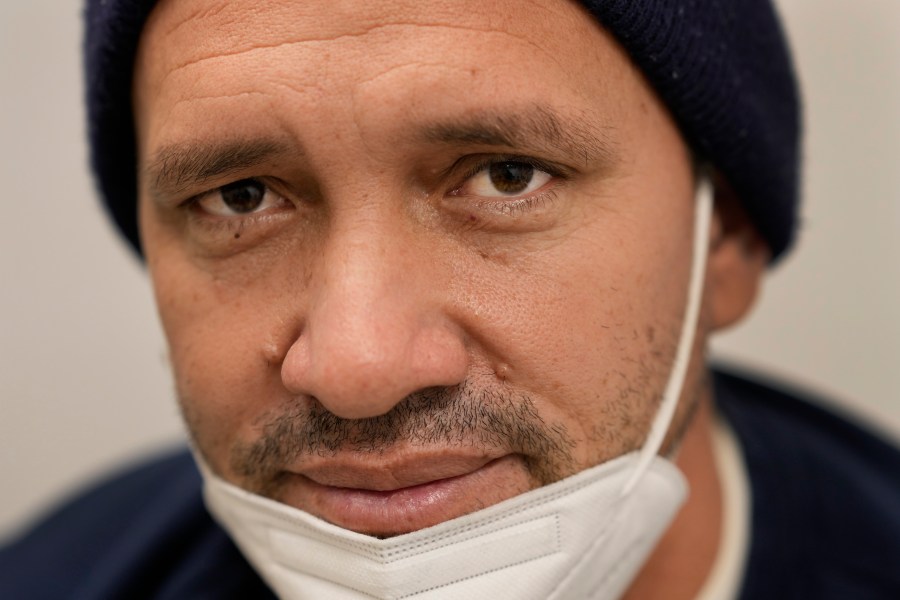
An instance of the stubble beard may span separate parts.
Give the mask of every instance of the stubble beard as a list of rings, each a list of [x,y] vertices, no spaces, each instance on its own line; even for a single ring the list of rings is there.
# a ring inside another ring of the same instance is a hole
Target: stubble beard
[[[610,375],[622,378],[611,393],[597,395],[602,404],[593,427],[582,442],[595,447],[587,456],[578,452],[579,442],[564,424],[544,419],[533,396],[481,378],[469,379],[456,386],[429,388],[408,396],[383,415],[362,419],[345,419],[332,414],[314,397],[291,398],[257,418],[257,437],[250,442],[222,440],[215,454],[226,457],[227,476],[211,457],[213,448],[204,435],[213,423],[202,417],[188,397],[179,393],[179,403],[195,447],[215,472],[252,493],[279,501],[291,469],[311,458],[334,457],[343,453],[365,457],[387,454],[399,448],[432,450],[468,448],[488,454],[516,454],[521,456],[533,490],[641,447],[660,402],[674,350],[673,339],[642,356],[641,367],[629,377],[615,372]],[[688,377],[680,406],[663,449],[664,456],[673,453],[690,426],[708,380],[703,369],[695,378]],[[702,342],[695,347],[695,359],[702,358]]]
[[[478,388],[466,382],[456,386],[431,388],[409,395],[386,413],[376,417],[354,420],[337,417],[312,398],[295,399],[263,417],[259,437],[253,443],[235,443],[229,454],[229,469],[240,481],[241,486],[257,494],[277,499],[288,465],[302,464],[304,459],[336,456],[343,454],[366,457],[388,454],[402,446],[404,450],[439,450],[465,448],[486,454],[517,454],[522,456],[534,487],[545,485],[573,473],[577,468],[573,451],[577,446],[567,428],[559,423],[548,423],[540,414],[533,399],[529,395],[503,390]]]

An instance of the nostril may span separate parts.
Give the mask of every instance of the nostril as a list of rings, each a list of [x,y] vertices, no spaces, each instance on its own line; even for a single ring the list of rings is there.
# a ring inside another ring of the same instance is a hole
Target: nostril
[[[370,337],[365,344],[340,333],[316,336],[309,329],[289,349],[281,365],[281,378],[284,386],[292,394],[313,397],[327,410],[338,417],[349,419],[373,418],[385,414],[410,395],[425,389],[452,386],[462,382],[467,374],[468,357],[464,344],[453,328],[445,327],[396,327],[391,336]]]

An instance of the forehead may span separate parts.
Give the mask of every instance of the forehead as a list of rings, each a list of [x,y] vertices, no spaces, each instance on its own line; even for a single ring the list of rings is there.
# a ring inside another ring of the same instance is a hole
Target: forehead
[[[167,68],[226,54],[276,49],[285,45],[302,45],[309,48],[338,48],[346,52],[365,52],[369,61],[379,62],[385,58],[380,52],[395,52],[406,46],[411,50],[400,55],[426,61],[433,57],[443,41],[456,40],[456,53],[464,57],[474,42],[477,51],[490,46],[502,53],[502,47],[518,39],[534,53],[557,59],[559,51],[567,51],[569,38],[597,30],[594,20],[576,3],[565,0],[539,0],[523,1],[493,0],[489,2],[466,0],[415,1],[379,0],[367,2],[315,0],[161,0],[153,12],[142,36],[159,38],[162,43],[153,50]],[[390,48],[381,41],[403,41]],[[429,46],[428,39],[440,44],[435,47]]]
[[[163,0],[154,10],[143,33],[137,62],[135,104],[139,131],[153,135],[161,122],[177,123],[179,116],[187,118],[194,133],[203,133],[195,114],[214,105],[215,109],[289,99],[301,111],[317,109],[339,97],[357,111],[363,107],[373,123],[390,123],[398,117],[411,121],[418,117],[428,120],[434,110],[463,112],[488,107],[498,102],[515,102],[525,105],[559,104],[601,106],[607,115],[628,107],[620,98],[644,84],[618,46],[577,3],[560,0],[537,0],[530,2],[452,0],[439,2],[399,1],[354,2],[263,0]]]

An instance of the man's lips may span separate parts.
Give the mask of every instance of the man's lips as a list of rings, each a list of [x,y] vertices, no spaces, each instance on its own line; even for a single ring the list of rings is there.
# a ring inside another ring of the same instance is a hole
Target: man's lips
[[[338,459],[323,459],[315,465],[306,465],[296,473],[289,474],[278,500],[306,511],[336,525],[362,533],[380,536],[396,535],[428,527],[496,503],[528,490],[531,486],[520,456],[511,454],[499,457],[454,455],[409,456],[397,461],[384,462],[370,459],[367,463]]]
[[[499,456],[477,456],[453,455],[447,456],[427,455],[405,457],[398,460],[388,461],[379,459],[373,460],[369,459],[365,464],[360,464],[359,460],[333,459],[318,464],[303,466],[297,473],[323,486],[370,491],[393,491],[462,476],[476,471]]]

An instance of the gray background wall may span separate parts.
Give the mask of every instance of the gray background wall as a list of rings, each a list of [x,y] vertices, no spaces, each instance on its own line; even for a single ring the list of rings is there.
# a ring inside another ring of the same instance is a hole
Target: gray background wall
[[[56,0],[0,3],[0,215],[0,462],[0,536],[11,533],[35,513],[107,469],[183,439],[167,372],[165,353],[145,277],[101,217],[87,173],[81,109],[79,7]],[[716,342],[715,353],[825,392],[892,432],[900,432],[900,316],[900,12],[897,0],[783,0],[779,3],[793,39],[807,99],[807,166],[805,223],[797,253],[772,273],[760,307],[749,322]]]

